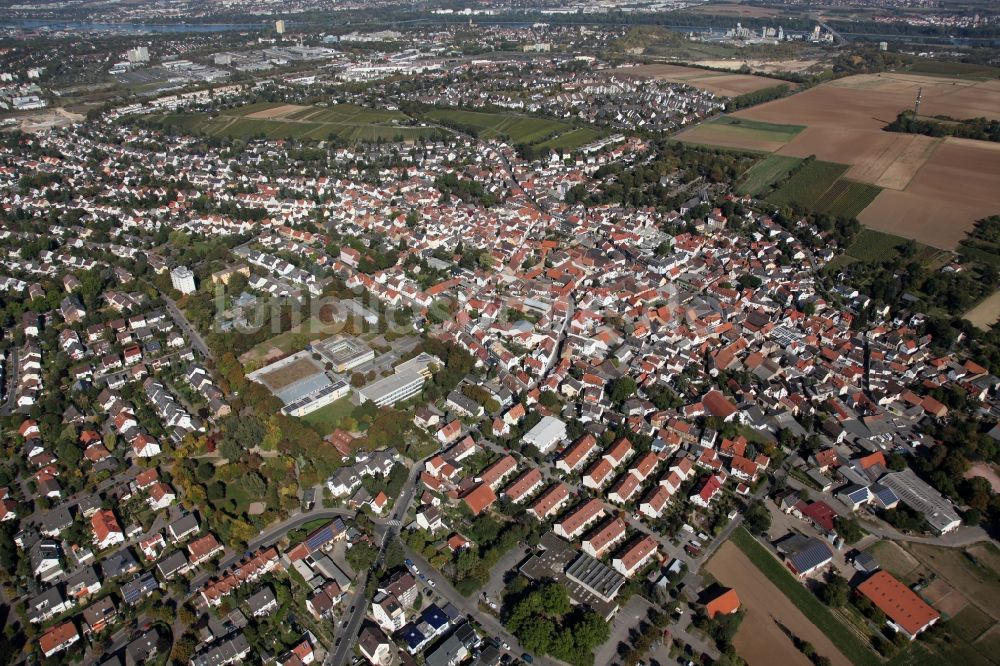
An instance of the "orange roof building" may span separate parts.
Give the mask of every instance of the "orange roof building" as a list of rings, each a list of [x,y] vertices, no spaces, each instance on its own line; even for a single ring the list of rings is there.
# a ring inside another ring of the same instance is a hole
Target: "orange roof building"
[[[39,646],[47,659],[57,653],[68,648],[79,640],[79,634],[75,625],[71,620],[52,628],[39,638]]]
[[[462,499],[473,515],[478,515],[491,506],[497,501],[497,497],[494,491],[489,484],[484,482],[479,484],[465,495]]]
[[[886,571],[878,571],[857,587],[858,591],[866,597],[886,615],[888,623],[895,629],[903,633],[912,640],[935,623],[940,617],[939,613],[905,585]]]
[[[604,505],[598,499],[591,499],[569,512],[561,521],[554,524],[554,530],[557,535],[567,539],[574,539],[584,531],[587,527],[606,513]]]
[[[734,613],[740,608],[741,602],[735,590],[731,589],[726,589],[705,603],[705,610],[707,615],[711,619],[720,614],[726,615]]]

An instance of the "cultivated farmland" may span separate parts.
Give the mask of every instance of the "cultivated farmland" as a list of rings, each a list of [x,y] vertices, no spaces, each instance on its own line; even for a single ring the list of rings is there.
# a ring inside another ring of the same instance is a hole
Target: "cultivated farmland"
[[[715,94],[732,97],[788,83],[782,80],[758,76],[715,71],[669,64],[648,64],[614,70],[617,75],[641,78],[653,78],[678,83],[684,83]]]
[[[908,237],[944,249],[955,249],[973,227],[975,221],[996,213],[1000,208],[997,184],[1000,180],[1000,144],[949,138],[945,139],[902,191],[885,189],[859,217],[861,222],[872,228]]]
[[[734,641],[737,651],[749,664],[766,663],[789,664],[806,666],[811,663],[794,645],[777,624],[784,625],[796,636],[811,643],[819,654],[829,658],[833,665],[846,666],[852,663],[819,627],[811,622],[795,604],[731,541],[726,541],[704,568],[722,584],[735,589],[743,604],[746,614]],[[783,568],[775,559],[775,566]],[[812,594],[802,588],[803,594]],[[764,557],[772,557],[764,551]]]
[[[798,205],[810,209],[816,209],[816,203],[833,185],[848,168],[844,165],[815,160],[806,164],[768,197],[773,203]]]
[[[974,544],[963,549],[942,547],[918,543],[896,543],[880,541],[873,548],[873,553],[883,567],[909,586],[921,580],[930,582],[918,591],[923,598],[950,620],[945,626],[945,632],[931,633],[923,646],[934,653],[926,663],[950,663],[977,664],[998,663],[996,625],[1000,612],[995,603],[1000,593],[1000,550],[991,542]]]
[[[883,191],[845,185],[846,190],[819,203],[829,211],[856,215],[866,226],[947,250],[955,249],[976,220],[999,211],[1000,207],[995,184],[1000,181],[1000,145],[952,138],[945,139],[885,132],[883,128],[901,111],[912,107],[918,89],[923,89],[921,112],[927,115],[943,114],[958,118],[979,117],[1000,118],[1000,81],[960,80],[903,73],[846,77],[736,113],[730,117],[776,124],[796,123],[807,127],[786,140],[775,133],[766,140],[738,132],[725,133],[707,123],[679,134],[678,139],[744,150],[763,150],[783,157],[804,158],[814,154],[817,160],[850,166],[844,177],[848,181],[879,186]],[[785,192],[785,200],[802,200],[801,194]]]
[[[815,209],[821,212],[842,217],[852,218],[858,216],[875,198],[882,191],[880,187],[871,184],[854,182],[843,179],[839,179],[815,202]]]
[[[410,119],[398,111],[379,110],[347,104],[324,107],[265,103],[224,110],[216,114],[206,113],[178,113],[165,115],[158,122],[163,126],[186,132],[245,139],[260,137],[280,139],[326,140],[332,137],[359,142],[402,139],[415,139],[432,136],[435,130],[431,128],[406,126]]]

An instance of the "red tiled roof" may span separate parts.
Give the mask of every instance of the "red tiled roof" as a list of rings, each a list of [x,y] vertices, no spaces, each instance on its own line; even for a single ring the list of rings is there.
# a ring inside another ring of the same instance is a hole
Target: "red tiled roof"
[[[869,599],[890,619],[905,630],[910,636],[914,636],[939,617],[939,613],[905,585],[886,571],[878,571],[857,587],[858,591]]]
[[[488,483],[483,482],[478,485],[472,490],[465,495],[462,499],[474,515],[479,515],[482,511],[486,509],[496,502],[497,498],[494,492]]]

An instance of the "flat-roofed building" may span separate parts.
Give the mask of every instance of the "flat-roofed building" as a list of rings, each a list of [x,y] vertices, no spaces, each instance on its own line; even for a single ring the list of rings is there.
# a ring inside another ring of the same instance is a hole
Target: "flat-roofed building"
[[[541,453],[545,454],[551,452],[561,440],[566,437],[566,424],[561,420],[551,416],[545,416],[522,437],[523,441],[536,447]]]
[[[572,580],[583,586],[589,591],[607,602],[611,602],[616,596],[627,580],[624,576],[592,557],[584,553],[580,553],[566,569],[565,574]]]
[[[903,471],[887,473],[878,480],[880,484],[891,489],[899,499],[917,511],[921,513],[934,532],[938,534],[944,534],[952,531],[960,526],[961,521],[952,504],[931,486],[919,478],[911,469],[907,468]]]
[[[550,532],[545,532],[539,542],[539,550],[522,564],[519,571],[528,578],[535,581],[554,580],[565,587],[574,603],[588,607],[606,620],[610,620],[619,608],[615,598],[624,582],[624,578],[595,559],[581,553],[569,543]]]
[[[403,371],[378,380],[363,387],[357,391],[363,401],[372,401],[379,407],[394,404],[419,394],[422,389],[425,379],[422,374],[412,371]]]
[[[346,336],[334,336],[311,345],[312,350],[318,353],[332,365],[335,372],[342,373],[349,371],[374,359],[375,355],[373,350],[359,340]]]
[[[309,414],[346,396],[350,393],[350,387],[346,382],[338,380],[309,393],[286,405],[282,409],[283,414],[300,417]]]

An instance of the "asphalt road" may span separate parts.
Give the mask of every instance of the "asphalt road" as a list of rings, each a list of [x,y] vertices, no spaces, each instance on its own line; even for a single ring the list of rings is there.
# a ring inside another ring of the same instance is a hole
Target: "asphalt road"
[[[4,370],[7,374],[6,383],[6,388],[7,392],[5,401],[0,408],[0,414],[4,415],[8,415],[13,412],[16,387],[18,379],[18,351],[16,347],[12,347],[8,358],[4,366]]]
[[[463,613],[471,617],[482,626],[485,631],[510,645],[510,651],[516,656],[520,656],[525,651],[514,636],[508,632],[497,618],[478,609],[478,594],[472,597],[465,597],[456,591],[447,579],[426,560],[419,554],[404,544],[404,550],[407,556],[420,568],[420,572],[435,582],[434,591],[457,608]],[[534,664],[554,664],[558,663],[539,655],[534,655]]]
[[[311,521],[321,519],[332,519],[338,517],[352,518],[356,515],[355,511],[343,509],[333,509],[315,508],[311,511],[298,513],[270,527],[248,543],[247,550],[254,551],[262,547],[270,546],[277,542],[289,532]],[[192,580],[191,589],[196,590],[210,578],[218,575],[236,563],[243,557],[244,553],[235,553],[221,561],[216,571],[203,573]]]
[[[181,330],[187,339],[191,341],[193,347],[206,358],[214,360],[214,357],[204,340],[196,329],[177,306],[175,302],[166,294],[162,292],[160,292],[166,304],[167,310],[171,317]]]
[[[377,559],[372,568],[362,574],[361,578],[355,582],[356,588],[349,601],[349,608],[353,608],[342,631],[338,636],[338,643],[324,661],[324,666],[342,666],[348,661],[365,616],[367,607],[366,590],[369,575],[380,568],[383,563],[387,544],[399,535],[401,521],[405,515],[416,493],[416,480],[422,465],[420,461],[411,467],[403,492],[394,504],[393,510],[388,519],[381,524],[381,534]]]

